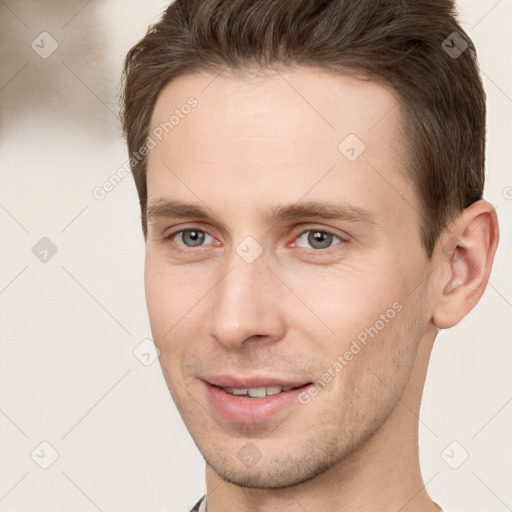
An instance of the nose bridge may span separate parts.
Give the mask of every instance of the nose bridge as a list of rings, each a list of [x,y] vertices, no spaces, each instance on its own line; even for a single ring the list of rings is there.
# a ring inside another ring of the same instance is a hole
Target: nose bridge
[[[210,310],[207,324],[208,334],[225,346],[234,347],[242,345],[244,341],[253,336],[265,336],[270,340],[281,336],[283,321],[277,303],[279,283],[267,267],[267,259],[261,249],[257,255],[251,241],[245,241],[233,249],[226,263],[227,270],[223,277],[218,283],[212,296],[213,306]]]

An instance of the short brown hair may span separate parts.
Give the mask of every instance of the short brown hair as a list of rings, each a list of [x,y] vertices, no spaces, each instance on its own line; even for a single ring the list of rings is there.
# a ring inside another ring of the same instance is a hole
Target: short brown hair
[[[475,46],[456,20],[455,6],[453,0],[175,0],[141,40],[128,52],[125,62],[122,101],[123,128],[131,155],[143,147],[149,134],[150,121],[157,98],[164,87],[177,76],[198,71],[220,72],[225,69],[269,68],[275,65],[320,67],[326,69],[362,72],[373,79],[389,86],[398,93],[403,121],[401,128],[409,160],[410,174],[420,199],[422,242],[429,259],[441,232],[458,213],[482,197],[485,173],[485,144],[486,98],[478,68]],[[145,214],[147,206],[146,156],[130,161],[140,200],[144,236],[147,228]]]

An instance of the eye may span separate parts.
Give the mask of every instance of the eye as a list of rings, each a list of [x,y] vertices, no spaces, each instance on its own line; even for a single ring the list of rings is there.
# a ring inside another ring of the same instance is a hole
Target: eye
[[[178,231],[171,234],[165,238],[172,239],[176,239],[177,243],[186,247],[191,248],[200,246],[204,244],[204,243],[208,236],[213,242],[213,236],[209,235],[204,231],[196,229],[187,229]]]
[[[311,247],[316,250],[322,250],[329,249],[334,239],[338,239],[339,243],[343,242],[343,240],[335,234],[325,230],[310,230],[302,231],[298,238],[299,242],[297,246],[309,248],[309,247],[300,244],[300,242],[310,244]]]
[[[299,241],[294,245],[317,252],[330,249],[335,245],[341,244],[346,241],[339,236],[327,230],[321,229],[309,229],[303,231],[294,238]],[[179,246],[183,247],[183,250],[201,247],[215,242],[215,238],[210,235],[205,231],[200,229],[190,228],[176,231],[165,237],[166,240],[172,240]]]

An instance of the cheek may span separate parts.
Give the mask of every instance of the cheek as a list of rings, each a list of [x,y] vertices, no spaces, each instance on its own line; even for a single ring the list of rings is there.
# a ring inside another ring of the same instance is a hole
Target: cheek
[[[314,317],[306,323],[302,321],[303,339],[312,341],[308,350],[322,360],[326,378],[334,381],[332,385],[339,400],[340,409],[344,407],[343,403],[357,402],[358,406],[366,410],[365,402],[374,402],[385,391],[383,381],[397,392],[401,390],[405,377],[410,371],[421,329],[414,325],[418,313],[415,294],[410,294],[411,289],[408,285],[406,274],[394,275],[380,268],[379,272],[361,271],[335,274],[332,278],[314,279],[319,286],[311,287],[311,279],[305,278],[294,290],[306,297],[308,306],[315,312],[321,321]]]
[[[328,400],[319,400],[318,406],[330,402],[329,411],[336,411],[332,417],[333,426],[338,422],[354,433],[353,426],[358,425],[373,429],[388,415],[402,395],[411,375],[418,345],[421,339],[421,333],[414,321],[413,307],[408,303],[400,304],[395,303],[395,308],[383,310],[385,321],[370,314],[366,327],[355,329],[354,334],[340,341],[337,346],[330,349],[330,362],[327,367],[334,374]]]
[[[365,329],[373,329],[376,323],[379,332],[397,317],[397,303],[403,302],[405,286],[398,277],[390,282],[388,272],[357,268],[346,268],[327,272],[323,271],[300,276],[296,275],[284,279],[293,284],[292,289],[303,302],[290,298],[297,312],[302,311],[301,315],[295,318],[313,318],[308,323],[310,329],[314,319],[317,329],[321,329],[326,343],[337,345],[337,349],[343,349],[343,345],[348,343],[360,333],[364,335]],[[304,302],[311,312],[304,308]]]
[[[146,261],[144,281],[145,279],[145,290],[146,300],[152,332],[156,342],[163,338],[168,330],[172,327],[173,323],[172,313],[175,309],[176,294],[172,292],[173,288],[168,286],[168,280],[165,275],[161,272],[152,264],[151,259],[147,257]]]
[[[145,269],[145,284],[146,300],[153,339],[160,352],[159,360],[170,389],[177,387],[172,377],[187,381],[183,365],[190,357],[190,350],[197,345],[197,341],[204,339],[203,329],[206,311],[208,311],[206,294],[212,285],[206,279],[206,272],[166,264],[161,258],[147,253]]]
[[[146,301],[153,335],[161,341],[165,338],[170,340],[176,331],[187,323],[187,319],[194,316],[194,310],[204,293],[204,281],[199,272],[190,273],[181,267],[173,267],[162,262],[160,258],[147,253],[144,273]]]

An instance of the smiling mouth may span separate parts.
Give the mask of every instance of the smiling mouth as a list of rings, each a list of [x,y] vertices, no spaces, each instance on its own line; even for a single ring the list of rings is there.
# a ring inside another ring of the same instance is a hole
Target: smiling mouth
[[[209,382],[205,382],[207,396],[214,411],[225,420],[239,424],[260,424],[270,420],[275,416],[282,415],[287,409],[299,406],[298,396],[313,384],[311,382],[302,385],[300,380],[280,380],[269,376],[267,379],[262,377],[241,379],[222,377],[211,378]],[[211,380],[217,380],[216,384],[212,384]]]
[[[303,385],[294,387],[292,386],[283,386],[285,387],[277,386],[259,387],[246,389],[240,388],[235,388],[215,386],[222,390],[227,394],[243,398],[263,398],[263,397],[275,395],[308,386],[312,383],[308,383]]]

